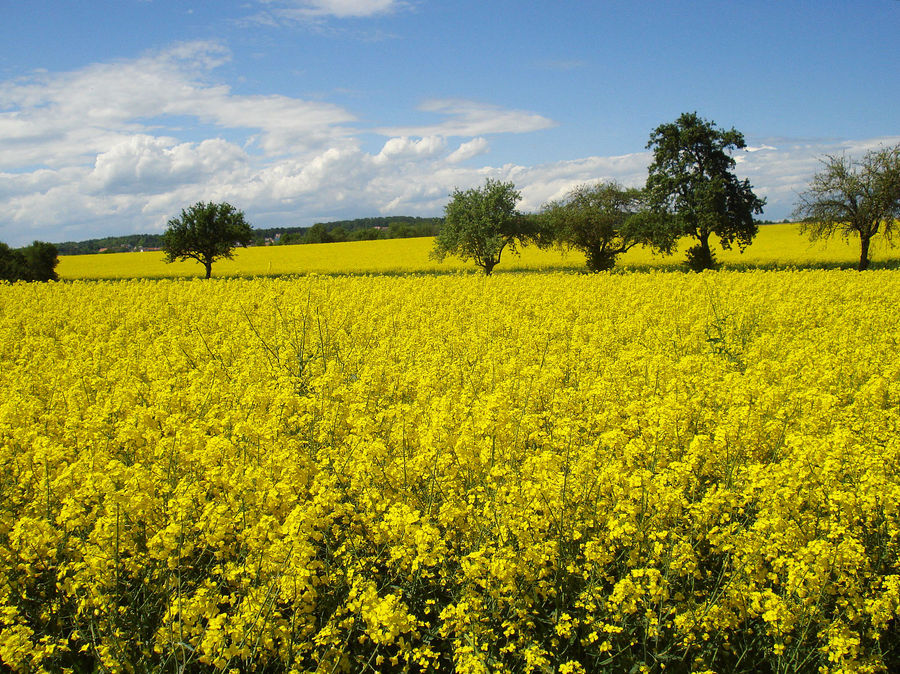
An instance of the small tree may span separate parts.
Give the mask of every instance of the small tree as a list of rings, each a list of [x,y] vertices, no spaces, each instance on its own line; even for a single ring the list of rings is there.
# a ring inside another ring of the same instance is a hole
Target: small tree
[[[861,161],[854,161],[849,157],[828,155],[822,161],[824,168],[815,174],[807,190],[798,196],[800,200],[794,211],[794,216],[803,220],[801,230],[809,235],[811,240],[826,239],[838,233],[846,239],[857,235],[860,240],[860,256],[857,270],[865,270],[869,265],[869,254],[872,238],[880,233],[889,245],[893,245],[893,237],[897,232],[900,215],[900,144],[893,147],[867,152]]]
[[[612,181],[578,186],[562,199],[545,204],[541,212],[542,234],[545,242],[551,242],[566,248],[581,250],[585,255],[587,267],[591,271],[607,270],[613,267],[618,256],[636,245],[651,243],[654,239],[648,220],[643,213],[646,200],[643,190],[623,187]]]
[[[182,212],[180,217],[169,220],[167,229],[163,237],[163,249],[168,263],[178,260],[194,259],[204,265],[207,279],[211,277],[211,269],[213,261],[223,258],[232,259],[233,250],[237,245],[248,246],[253,242],[253,232],[251,226],[245,221],[243,212],[237,210],[228,203],[210,203],[198,202]]]
[[[516,210],[516,204],[521,198],[513,183],[487,179],[484,186],[463,191],[456,189],[451,195],[451,199],[445,208],[445,221],[435,240],[435,245],[431,253],[431,258],[441,261],[448,255],[453,255],[465,260],[471,259],[489,275],[500,260],[503,251],[508,247],[513,252],[534,234],[534,223],[532,218],[525,217]]]
[[[688,264],[697,270],[716,266],[709,242],[710,235],[714,233],[719,237],[722,247],[728,249],[736,242],[742,251],[751,243],[758,229],[752,215],[761,213],[765,202],[754,194],[748,180],[738,180],[733,172],[736,162],[728,152],[746,147],[743,135],[734,129],[720,131],[714,123],[702,119],[695,113],[684,113],[673,123],[660,125],[652,132],[647,147],[653,150],[654,159],[649,168],[647,187],[651,209],[670,231],[670,243],[683,236],[694,237],[698,243],[688,251]]]

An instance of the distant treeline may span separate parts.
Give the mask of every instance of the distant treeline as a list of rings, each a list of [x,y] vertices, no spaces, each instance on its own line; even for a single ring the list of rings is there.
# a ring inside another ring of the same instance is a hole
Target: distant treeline
[[[59,254],[64,255],[93,254],[103,252],[113,253],[118,252],[129,252],[143,250],[161,249],[163,238],[162,234],[157,235],[151,234],[134,234],[136,235],[117,236],[79,241],[72,241],[56,244]]]
[[[373,217],[314,224],[309,227],[288,227],[254,228],[254,245],[283,245],[397,238],[436,236],[444,219],[406,216],[390,216],[386,217]],[[70,255],[158,250],[163,246],[163,234],[136,234],[60,243],[56,245],[60,255]]]

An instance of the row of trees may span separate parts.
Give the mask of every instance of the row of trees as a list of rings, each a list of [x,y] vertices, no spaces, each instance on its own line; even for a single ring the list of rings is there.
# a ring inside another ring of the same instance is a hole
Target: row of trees
[[[454,191],[445,209],[444,223],[436,237],[432,257],[442,261],[448,254],[473,261],[489,275],[504,254],[530,242],[545,247],[554,245],[583,251],[590,271],[612,269],[619,255],[640,244],[662,253],[671,253],[685,236],[694,242],[687,252],[687,264],[693,271],[714,268],[717,264],[710,242],[714,234],[726,251],[736,245],[742,251],[750,245],[759,230],[755,215],[761,214],[766,201],[755,194],[749,181],[736,178],[733,151],[747,147],[743,135],[735,129],[723,129],[693,113],[684,113],[674,122],[657,126],[646,145],[653,153],[646,184],[642,189],[624,187],[613,181],[577,187],[560,200],[549,202],[536,214],[522,214],[515,208],[521,196],[512,183],[488,179],[483,187]],[[804,219],[803,229],[813,240],[839,233],[846,237],[859,236],[861,247],[858,269],[868,268],[871,239],[879,233],[891,244],[900,214],[900,146],[867,153],[861,161],[831,155],[823,160],[824,167],[801,196],[794,216]],[[213,260],[231,257],[235,245],[251,245],[254,233],[241,212],[228,204],[200,203],[182,211],[181,217],[170,220],[162,241],[167,261],[194,259],[203,264],[209,279]],[[328,233],[324,225],[307,233],[324,242]]]
[[[52,243],[34,241],[32,245],[21,249],[12,249],[4,243],[0,242],[0,281],[40,281],[59,280],[55,269],[58,263],[58,250]]]
[[[734,129],[724,130],[694,113],[684,113],[673,123],[660,125],[652,132],[647,147],[654,152],[644,189],[626,188],[612,181],[577,187],[562,199],[545,204],[537,215],[520,214],[515,207],[520,197],[513,184],[488,179],[483,187],[454,192],[445,210],[445,225],[437,236],[432,256],[440,261],[450,254],[473,261],[489,275],[505,251],[530,242],[542,246],[556,245],[584,252],[589,270],[598,271],[612,268],[618,256],[638,244],[663,253],[671,253],[682,238],[689,237],[695,242],[687,251],[687,265],[697,271],[717,266],[710,242],[715,234],[724,250],[736,245],[743,252],[759,231],[754,215],[760,214],[766,201],[755,195],[748,180],[739,180],[734,173],[735,161],[730,152],[747,147],[742,134]],[[826,156],[823,170],[815,175],[807,191],[800,195],[795,217],[803,219],[802,229],[814,240],[840,234],[846,238],[859,236],[861,248],[858,269],[868,268],[871,238],[880,233],[891,244],[900,216],[900,146],[867,153],[860,162],[841,156]]]
[[[684,113],[673,123],[661,125],[654,130],[646,147],[654,150],[647,183],[643,189],[626,188],[613,181],[577,187],[562,199],[545,204],[537,215],[519,214],[514,205],[520,197],[513,184],[490,180],[481,188],[454,192],[445,211],[445,224],[436,239],[433,257],[439,260],[450,254],[473,260],[489,275],[505,250],[530,241],[542,246],[555,245],[581,250],[586,256],[588,269],[596,271],[612,268],[618,255],[639,244],[669,254],[685,235],[697,241],[688,251],[688,266],[698,270],[716,266],[709,238],[715,233],[726,250],[736,243],[743,250],[752,240],[759,228],[753,216],[762,212],[764,200],[756,196],[747,180],[740,181],[733,172],[735,161],[729,152],[746,147],[743,135],[734,129],[723,130],[693,113]],[[502,223],[502,227],[493,227],[492,222]]]

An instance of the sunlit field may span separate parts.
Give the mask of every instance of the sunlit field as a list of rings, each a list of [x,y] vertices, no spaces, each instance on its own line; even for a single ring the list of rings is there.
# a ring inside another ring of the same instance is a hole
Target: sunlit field
[[[579,274],[564,273],[338,276],[0,284],[0,670],[69,672],[844,672],[900,672],[900,271],[723,271],[703,273]],[[314,252],[420,250],[424,269],[425,240],[244,251],[234,265]],[[359,254],[357,272],[373,262]],[[353,259],[336,252],[332,266]]]
[[[452,257],[440,264],[427,257],[433,245],[432,238],[416,238],[324,244],[262,247],[238,249],[233,260],[222,260],[213,265],[213,276],[259,276],[318,273],[341,274],[369,274],[464,271],[478,270],[473,263],[464,263]],[[811,244],[806,237],[800,235],[796,224],[763,226],[751,247],[744,252],[716,250],[718,258],[727,267],[853,266],[858,259],[858,241],[845,242],[838,238],[828,242]],[[62,256],[58,269],[60,279],[198,277],[203,275],[202,265],[192,261],[166,264],[160,252]],[[577,252],[563,254],[555,250],[540,250],[532,246],[521,250],[521,257],[507,253],[494,271],[579,270],[584,267],[584,256]],[[655,255],[644,248],[635,248],[619,258],[619,266],[626,269],[671,269],[680,267],[690,241],[683,240],[680,252],[672,256]],[[876,241],[872,257],[874,264],[900,261],[900,250],[880,247]]]

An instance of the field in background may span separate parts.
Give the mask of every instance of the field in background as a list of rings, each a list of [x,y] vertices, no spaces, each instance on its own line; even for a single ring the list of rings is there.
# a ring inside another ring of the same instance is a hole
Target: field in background
[[[451,258],[440,264],[427,257],[433,245],[432,238],[413,238],[370,241],[237,249],[234,260],[223,260],[213,264],[213,276],[258,276],[313,273],[348,274],[474,271],[476,266]],[[788,267],[854,265],[858,259],[858,241],[845,242],[840,239],[813,244],[800,235],[796,224],[764,225],[752,245],[745,252],[717,250],[718,259],[727,266]],[[197,277],[203,275],[203,267],[194,261],[165,264],[161,252],[61,256],[58,272],[61,279],[87,279]],[[584,256],[577,252],[563,254],[555,250],[540,250],[532,246],[522,250],[521,257],[506,253],[495,271],[580,270],[584,268]],[[643,248],[637,248],[620,257],[619,266],[625,268],[672,268],[680,265],[690,241],[684,240],[680,251],[672,256],[655,255]],[[876,243],[872,256],[874,263],[900,260],[900,250],[881,247]]]

